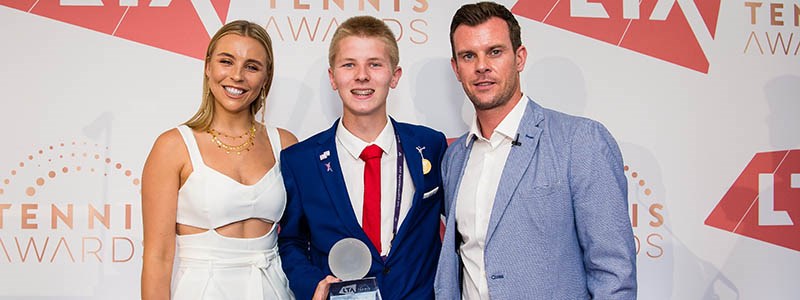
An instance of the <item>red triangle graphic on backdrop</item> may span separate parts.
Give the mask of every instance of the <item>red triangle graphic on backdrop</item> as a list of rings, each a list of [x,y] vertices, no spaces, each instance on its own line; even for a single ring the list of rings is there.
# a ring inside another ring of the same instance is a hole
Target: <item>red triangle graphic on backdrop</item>
[[[112,35],[165,50],[196,58],[203,59],[210,38],[190,1],[172,1],[168,7],[150,7],[144,4],[130,7],[118,5],[118,1],[104,1],[104,6],[62,6],[59,1],[11,0],[0,0],[1,5],[107,34]],[[212,4],[222,24],[226,23],[230,4],[230,0],[211,0]]]
[[[570,1],[544,0],[546,1],[519,1],[512,7],[512,12],[523,17],[631,50],[649,56],[704,73],[708,73],[709,63],[704,52],[701,48],[677,2],[673,7],[666,21],[649,20],[646,16],[650,15],[658,0],[642,0],[640,6],[642,19],[634,20],[623,19],[622,5],[620,1],[592,1],[598,3],[603,3],[610,18],[593,18],[571,17],[570,12]],[[719,13],[720,0],[703,1],[695,0],[696,5],[712,37],[716,30],[717,20]]]
[[[782,151],[757,153],[735,181],[705,221],[706,225],[798,251],[800,251],[800,188],[791,188],[791,175],[800,173],[800,150],[786,150]],[[759,174],[774,174],[774,209],[787,212],[794,224],[782,226],[760,226],[758,218],[759,200]]]
[[[152,7],[140,6],[131,8],[117,30],[115,35],[126,39],[148,45],[200,59],[205,56],[205,48],[210,38],[190,1],[172,1],[169,7]]]
[[[229,11],[230,4],[230,0],[213,0],[211,1],[219,17],[222,24],[226,24],[227,16],[227,15]]]

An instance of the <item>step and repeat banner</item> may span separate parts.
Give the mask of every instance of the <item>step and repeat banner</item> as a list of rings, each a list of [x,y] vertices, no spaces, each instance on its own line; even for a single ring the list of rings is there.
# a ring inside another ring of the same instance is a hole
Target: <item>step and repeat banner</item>
[[[396,32],[404,74],[389,98],[389,113],[399,120],[431,126],[454,138],[466,131],[474,113],[450,67],[449,24],[452,15],[465,1],[415,0],[115,0],[0,0],[1,81],[0,133],[0,299],[138,299],[142,249],[141,176],[143,164],[156,136],[192,117],[200,103],[204,52],[210,35],[226,22],[242,18],[264,25],[273,39],[276,60],[275,77],[266,110],[267,123],[286,128],[302,139],[329,127],[341,112],[340,100],[330,87],[327,72],[327,48],[335,28],[348,17],[367,14],[383,19]],[[640,299],[800,299],[800,121],[800,1],[682,0],[499,0],[517,15],[530,56],[522,76],[522,92],[548,108],[595,119],[606,125],[621,145],[629,188],[629,212],[636,239]]]

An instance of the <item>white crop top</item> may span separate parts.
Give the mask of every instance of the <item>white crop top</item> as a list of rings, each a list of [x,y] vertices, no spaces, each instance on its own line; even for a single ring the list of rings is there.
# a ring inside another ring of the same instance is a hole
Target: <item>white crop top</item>
[[[268,136],[275,159],[275,165],[256,183],[252,185],[244,185],[224,174],[211,168],[204,163],[192,131],[188,126],[184,125],[178,127],[187,147],[193,168],[192,172],[178,192],[177,215],[177,223],[207,229],[214,229],[222,226],[252,218],[267,220],[278,223],[286,206],[286,193],[280,171],[279,155],[281,148],[279,132],[273,127],[266,127]]]

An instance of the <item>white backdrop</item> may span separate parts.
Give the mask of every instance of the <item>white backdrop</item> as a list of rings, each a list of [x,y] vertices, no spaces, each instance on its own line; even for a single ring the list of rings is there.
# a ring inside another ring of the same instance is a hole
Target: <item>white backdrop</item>
[[[156,135],[190,118],[200,103],[203,61],[192,56],[203,52],[209,35],[226,20],[250,19],[266,26],[274,41],[277,74],[267,103],[267,122],[290,130],[302,139],[329,127],[342,110],[337,95],[331,91],[326,74],[328,41],[336,25],[351,15],[369,14],[385,19],[399,37],[403,77],[389,99],[389,113],[399,120],[427,125],[455,138],[466,130],[473,112],[450,68],[448,31],[451,15],[466,1],[399,0],[192,1],[193,6],[186,1],[0,0],[2,109],[0,119],[3,136],[0,163],[0,299],[138,299],[142,248],[141,233],[140,179],[142,166]],[[638,243],[639,291],[640,299],[799,299],[800,295],[800,157],[800,24],[800,0],[729,1],[644,0],[640,11],[626,0],[606,1],[497,1],[515,9],[530,56],[522,76],[524,93],[546,107],[599,120],[615,135],[622,149],[630,187],[631,217]],[[708,60],[707,69],[674,62],[664,52],[685,56],[697,54],[686,38],[699,43]],[[618,22],[644,25],[622,27],[631,38],[618,43],[605,42],[586,32],[614,33]],[[668,8],[665,20],[650,16],[654,6]],[[747,166],[758,153],[774,152],[764,159]],[[544,19],[528,15],[539,10],[551,13]],[[669,22],[681,30],[658,30]],[[604,10],[610,17],[598,18]]]

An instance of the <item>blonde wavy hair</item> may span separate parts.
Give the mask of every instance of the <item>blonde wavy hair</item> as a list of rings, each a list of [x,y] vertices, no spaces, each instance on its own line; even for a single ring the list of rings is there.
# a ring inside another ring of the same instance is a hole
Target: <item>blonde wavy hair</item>
[[[274,59],[271,39],[264,27],[248,21],[242,20],[237,20],[229,23],[220,28],[211,39],[206,52],[205,59],[204,70],[207,66],[218,41],[223,37],[230,34],[234,34],[255,39],[263,46],[266,51],[266,61],[265,70],[267,74],[265,82],[259,94],[259,99],[251,103],[249,110],[252,116],[264,107],[267,96],[271,87],[274,73]],[[201,104],[195,115],[188,120],[184,124],[195,130],[204,131],[210,128],[214,115],[214,105],[216,100],[213,94],[210,90],[207,77],[204,71],[203,80],[203,96]]]

